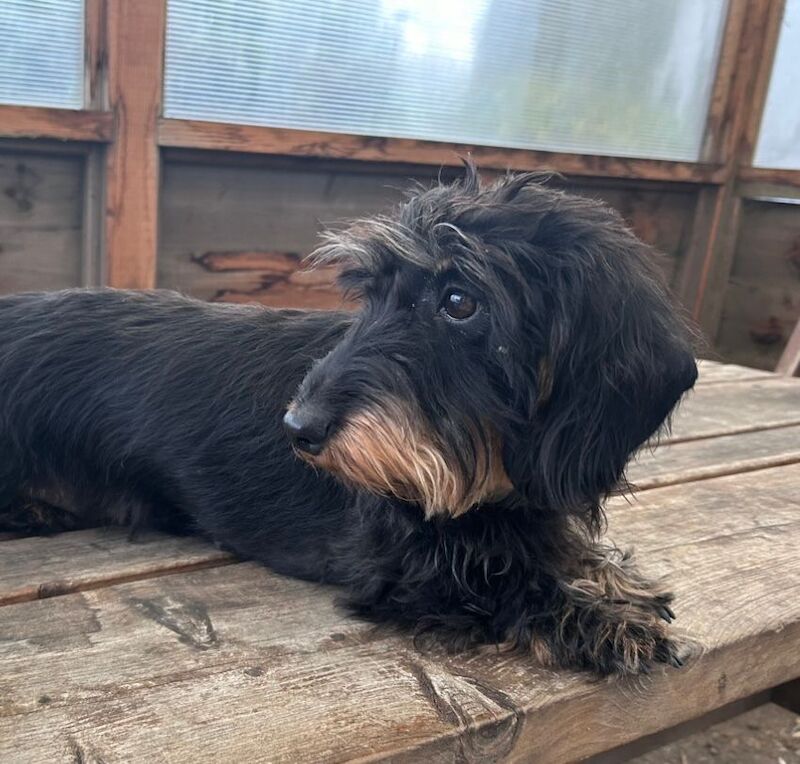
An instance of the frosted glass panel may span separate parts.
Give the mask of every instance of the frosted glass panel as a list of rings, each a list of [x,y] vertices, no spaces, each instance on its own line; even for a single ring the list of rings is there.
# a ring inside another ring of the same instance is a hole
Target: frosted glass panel
[[[800,0],[787,0],[781,29],[754,161],[755,165],[759,167],[793,169],[800,169]]]
[[[58,107],[79,109],[83,106],[84,15],[83,0],[0,0],[0,103]]]
[[[166,54],[165,115],[173,117],[527,148],[689,160],[698,159],[726,6],[725,0],[370,0],[169,0]]]

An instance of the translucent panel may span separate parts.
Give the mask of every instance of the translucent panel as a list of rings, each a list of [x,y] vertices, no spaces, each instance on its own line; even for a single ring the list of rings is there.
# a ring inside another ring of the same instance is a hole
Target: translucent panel
[[[754,160],[755,165],[759,167],[793,169],[800,169],[800,0],[786,0],[784,15]]]
[[[169,0],[166,58],[165,115],[173,117],[504,146],[688,160],[698,159],[726,6],[723,0],[374,0]]]
[[[58,107],[79,109],[83,106],[84,16],[84,0],[0,0],[0,103]]]

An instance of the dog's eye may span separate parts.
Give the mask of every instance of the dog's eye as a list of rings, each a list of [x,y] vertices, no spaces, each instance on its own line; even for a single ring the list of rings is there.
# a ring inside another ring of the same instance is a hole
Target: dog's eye
[[[443,302],[442,308],[451,319],[462,320],[469,318],[476,312],[478,305],[477,301],[471,296],[459,290],[451,290],[446,295]]]

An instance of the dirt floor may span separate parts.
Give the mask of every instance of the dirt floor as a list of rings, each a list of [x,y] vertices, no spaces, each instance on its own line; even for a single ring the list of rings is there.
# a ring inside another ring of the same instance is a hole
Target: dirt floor
[[[691,736],[631,760],[631,764],[800,764],[800,716],[773,704],[767,704]]]

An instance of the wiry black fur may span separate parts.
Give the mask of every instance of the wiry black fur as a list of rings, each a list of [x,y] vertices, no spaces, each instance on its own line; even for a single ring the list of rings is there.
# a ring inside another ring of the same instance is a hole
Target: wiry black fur
[[[609,672],[647,670],[654,661],[680,662],[660,619],[670,619],[669,598],[596,542],[603,499],[624,482],[624,467],[632,452],[658,430],[697,375],[688,333],[659,283],[651,253],[605,205],[548,189],[533,175],[515,175],[483,188],[470,167],[463,182],[419,192],[390,217],[361,222],[329,238],[316,259],[341,265],[343,284],[363,301],[356,315],[206,304],[171,293],[81,290],[0,298],[0,529],[18,522],[26,505],[56,505],[70,512],[70,527],[94,524],[105,519],[200,531],[240,554],[292,575],[342,584],[358,611],[376,619],[434,627],[458,646],[495,641],[527,649],[538,641],[557,663]],[[324,410],[336,429],[361,409],[389,398],[414,401],[450,460],[469,472],[477,457],[476,428],[498,434],[514,491],[491,506],[476,507],[460,517],[425,519],[421,507],[347,487],[295,458],[280,425],[288,402]],[[443,293],[454,286],[472,293],[482,306],[472,319],[457,323],[440,311]]]

